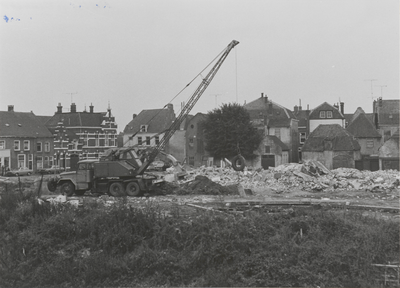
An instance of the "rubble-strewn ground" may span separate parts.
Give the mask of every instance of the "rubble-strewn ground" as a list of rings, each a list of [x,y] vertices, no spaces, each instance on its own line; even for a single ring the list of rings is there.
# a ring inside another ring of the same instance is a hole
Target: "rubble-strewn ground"
[[[304,200],[308,199],[326,201],[344,200],[356,204],[379,206],[399,207],[399,195],[400,175],[398,170],[363,171],[347,168],[341,168],[330,171],[318,162],[311,161],[303,164],[291,163],[268,169],[246,169],[242,172],[235,171],[231,168],[203,167],[195,169],[187,167],[187,175],[179,180],[166,183],[163,188],[158,191],[157,201],[161,202],[167,199],[181,199],[172,201],[188,203],[223,201],[227,202],[238,201],[261,201],[266,202],[275,200]],[[8,189],[20,188],[22,192],[34,190],[41,195],[55,195],[47,190],[46,182],[51,175],[45,175],[39,192],[41,175],[34,175],[27,177],[21,177],[19,185],[17,177],[9,177]],[[0,186],[1,191],[6,189],[6,185],[3,181]],[[160,194],[169,195],[163,198]]]

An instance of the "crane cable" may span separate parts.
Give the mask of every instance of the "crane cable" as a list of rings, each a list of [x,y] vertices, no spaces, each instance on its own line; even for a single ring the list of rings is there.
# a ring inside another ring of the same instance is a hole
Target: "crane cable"
[[[168,104],[169,103],[170,103],[177,97],[201,75],[201,73],[205,71],[216,59],[228,49],[228,47],[226,47],[202,70],[182,89],[161,109],[150,119],[146,122],[146,126],[147,125],[156,117],[161,113],[162,109],[166,108]],[[131,140],[140,132],[140,128],[139,126],[139,130],[135,132],[132,136],[128,137],[128,140],[122,145],[124,146]],[[161,134],[162,132],[161,132],[156,135],[155,134],[152,138],[156,136]],[[168,130],[169,129],[167,129],[163,131],[164,132]]]

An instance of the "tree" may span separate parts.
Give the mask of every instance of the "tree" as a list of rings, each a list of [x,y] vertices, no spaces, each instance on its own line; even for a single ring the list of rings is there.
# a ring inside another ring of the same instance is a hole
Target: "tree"
[[[204,131],[205,144],[206,142],[205,149],[213,156],[219,158],[230,158],[236,155],[240,154],[246,158],[252,158],[256,156],[253,151],[257,150],[263,138],[262,133],[256,128],[251,125],[249,113],[239,104],[234,103],[232,104],[224,104],[219,108],[213,110],[208,113],[206,118],[202,123]]]

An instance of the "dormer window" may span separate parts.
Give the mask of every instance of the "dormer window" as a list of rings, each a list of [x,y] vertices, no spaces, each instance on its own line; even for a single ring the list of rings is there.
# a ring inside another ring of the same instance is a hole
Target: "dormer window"
[[[329,118],[333,118],[333,112],[331,111],[326,111],[326,117]]]
[[[140,132],[147,132],[148,126],[149,125],[141,125],[140,128]]]
[[[320,111],[320,115],[319,113],[320,118],[326,118],[326,111]]]

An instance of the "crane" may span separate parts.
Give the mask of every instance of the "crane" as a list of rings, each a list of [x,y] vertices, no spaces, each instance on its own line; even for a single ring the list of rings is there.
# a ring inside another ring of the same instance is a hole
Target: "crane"
[[[226,48],[216,63],[208,73],[202,80],[200,84],[194,92],[179,114],[164,135],[157,146],[156,146],[147,154],[143,163],[136,173],[139,175],[141,175],[155,159],[159,152],[164,149],[165,146],[187,116],[200,98],[211,82],[221,66],[231,51],[239,42],[233,39]]]

